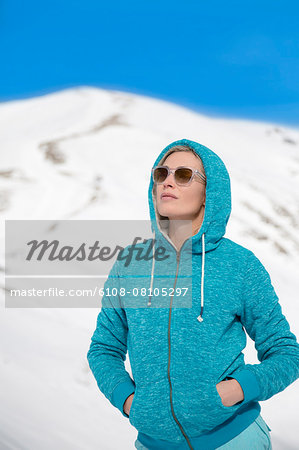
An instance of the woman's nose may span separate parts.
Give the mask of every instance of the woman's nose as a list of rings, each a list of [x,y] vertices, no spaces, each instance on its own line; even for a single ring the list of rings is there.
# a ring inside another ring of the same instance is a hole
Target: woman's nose
[[[174,175],[173,173],[169,173],[169,174],[166,178],[163,183],[165,185],[170,185],[168,184],[174,185],[175,181]]]

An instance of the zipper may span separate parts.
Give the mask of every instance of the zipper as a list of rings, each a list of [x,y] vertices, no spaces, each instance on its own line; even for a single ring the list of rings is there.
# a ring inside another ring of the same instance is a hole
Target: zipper
[[[170,331],[171,325],[171,319],[172,305],[173,297],[174,293],[173,293],[171,297],[171,299],[169,311],[168,332],[168,367],[167,372],[170,389],[170,398],[171,410],[173,417],[175,421],[179,427],[184,437],[185,438],[190,449],[193,450],[193,448],[190,442],[190,440],[176,416],[174,412],[172,398],[172,386],[170,376],[170,370],[171,348]],[[175,291],[175,288],[177,280],[179,266],[181,250],[184,244],[184,242],[179,251],[177,251],[177,266],[175,280],[174,284],[173,291]]]

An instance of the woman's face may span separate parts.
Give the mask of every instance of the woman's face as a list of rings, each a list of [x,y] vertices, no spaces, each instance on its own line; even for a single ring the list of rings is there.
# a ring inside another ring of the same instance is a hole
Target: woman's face
[[[206,193],[205,183],[196,175],[188,186],[177,185],[174,178],[174,174],[169,174],[169,175],[162,184],[157,184],[156,189],[156,202],[158,212],[163,216],[167,217],[171,220],[177,220],[181,219],[190,220],[194,220],[201,214],[203,215]],[[174,152],[166,158],[162,165],[167,165],[170,169],[174,169],[180,166],[187,166],[198,170],[203,174],[202,162],[191,152]],[[161,199],[161,195],[166,192],[174,195],[178,198],[163,197]]]

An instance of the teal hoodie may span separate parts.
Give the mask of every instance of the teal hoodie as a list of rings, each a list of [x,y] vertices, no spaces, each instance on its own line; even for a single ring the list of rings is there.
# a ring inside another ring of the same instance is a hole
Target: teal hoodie
[[[154,168],[173,145],[186,144],[194,149],[201,159],[206,173],[206,201],[204,219],[198,232],[185,241],[181,249],[177,250],[159,221],[152,195],[153,181],[151,176],[148,193],[149,207],[153,239],[145,243],[136,244],[136,248],[145,249],[150,242],[154,256],[159,246],[167,250],[167,261],[156,258],[133,262],[126,267],[124,260],[116,260],[105,283],[102,304],[87,356],[88,362],[100,390],[106,397],[138,431],[138,440],[148,449],[215,449],[232,439],[251,424],[259,415],[261,408],[259,403],[282,391],[299,377],[299,345],[282,310],[268,272],[252,251],[224,237],[231,210],[231,191],[229,174],[221,158],[207,147],[187,139],[174,141],[163,149],[153,165]],[[244,400],[230,407],[223,406],[216,387],[218,382],[232,378],[238,381],[244,393]],[[246,346],[246,331],[254,342],[260,364],[245,364],[243,350]],[[129,417],[123,410],[125,401],[132,392],[134,395]],[[190,288],[185,300],[176,289],[185,285]],[[124,363],[128,351],[133,379],[126,370]],[[132,295],[133,288],[146,288],[145,295]],[[126,295],[111,295],[113,287],[118,294],[121,288],[126,288]],[[158,295],[149,296],[150,288],[158,288]],[[162,286],[169,295],[175,287],[175,295],[162,296]]]

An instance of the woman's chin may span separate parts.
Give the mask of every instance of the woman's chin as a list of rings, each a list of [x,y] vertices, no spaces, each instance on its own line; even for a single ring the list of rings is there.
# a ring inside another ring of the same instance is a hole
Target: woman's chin
[[[182,215],[178,213],[177,214],[173,212],[165,211],[159,213],[163,217],[167,218],[169,220],[184,220],[185,218],[186,217],[182,217]]]
[[[168,218],[171,219],[178,215],[178,213],[176,214],[177,213],[170,208],[161,208],[159,211],[159,213],[160,215]]]

